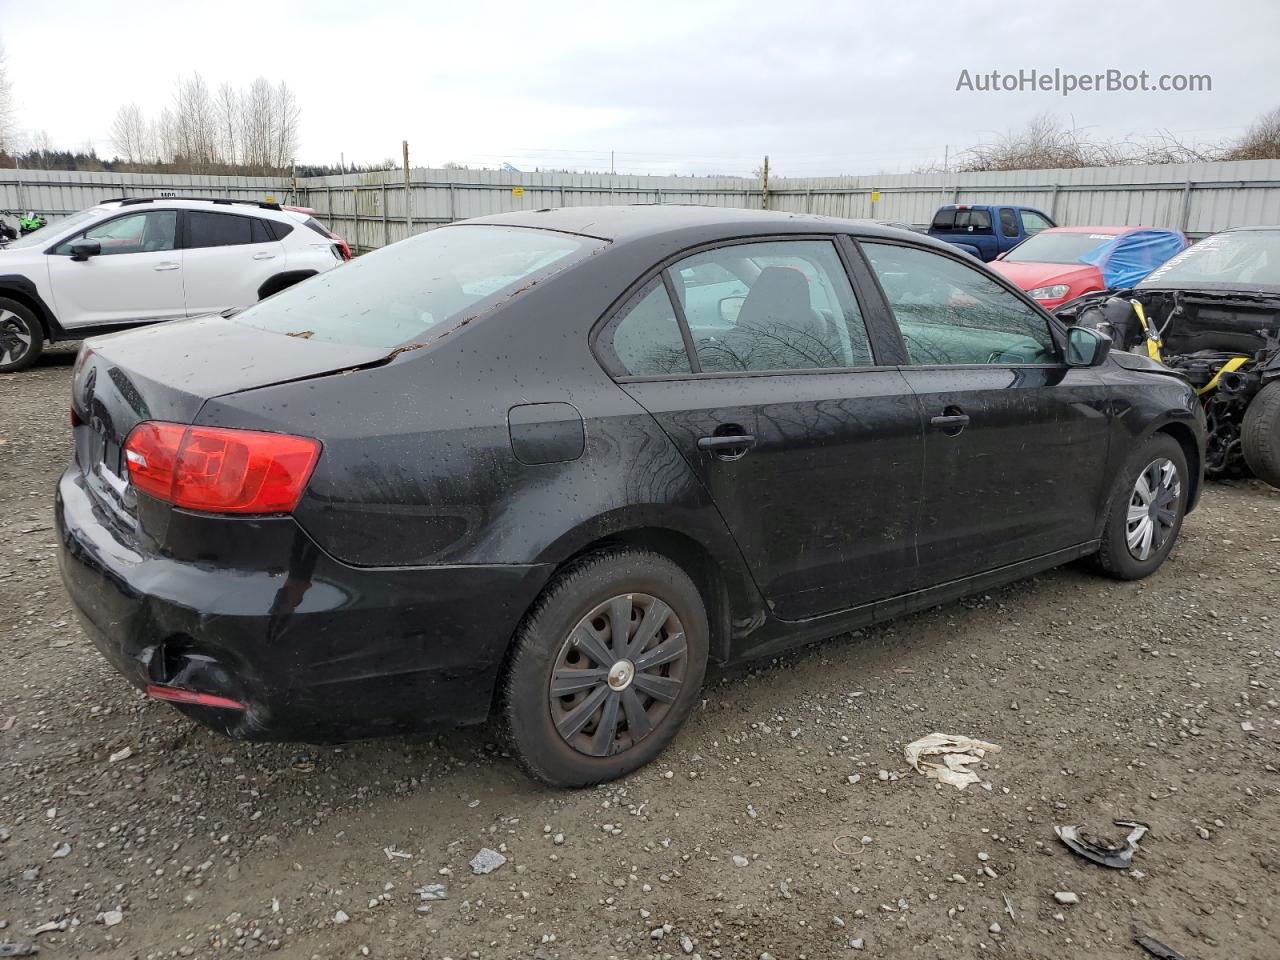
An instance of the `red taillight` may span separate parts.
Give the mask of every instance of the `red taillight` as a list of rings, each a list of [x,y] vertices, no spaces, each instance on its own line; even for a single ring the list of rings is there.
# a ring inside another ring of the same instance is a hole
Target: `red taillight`
[[[140,491],[183,508],[206,512],[248,514],[288,513],[294,509],[304,490],[320,453],[321,443],[311,438],[227,428],[187,426],[157,421],[145,421],[135,426],[123,446],[131,480]]]
[[[73,428],[83,425],[84,422],[73,404],[70,409],[70,425]]]
[[[226,697],[193,691],[161,684],[147,683],[145,690],[146,695],[151,698],[171,702],[242,711],[247,709],[246,704]]]

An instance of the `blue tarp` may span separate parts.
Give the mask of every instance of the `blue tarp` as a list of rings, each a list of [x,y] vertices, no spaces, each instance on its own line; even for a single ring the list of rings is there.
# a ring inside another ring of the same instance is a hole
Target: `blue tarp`
[[[1102,273],[1104,286],[1108,289],[1132,287],[1170,258],[1185,249],[1186,241],[1182,232],[1163,230],[1147,230],[1131,233],[1103,243],[1080,258],[1081,262],[1097,266]]]

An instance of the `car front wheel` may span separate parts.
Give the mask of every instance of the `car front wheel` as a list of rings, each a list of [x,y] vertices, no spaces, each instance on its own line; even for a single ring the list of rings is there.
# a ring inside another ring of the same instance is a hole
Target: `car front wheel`
[[[695,705],[705,672],[708,652],[708,623],[704,603],[695,585],[679,566],[659,554],[630,548],[616,548],[586,555],[558,574],[529,612],[517,633],[504,682],[504,717],[509,738],[519,758],[534,777],[559,786],[584,786],[623,777],[653,760],[673,738]]]
[[[1157,434],[1146,441],[1132,454],[1117,479],[1113,488],[1101,545],[1096,559],[1102,570],[1113,577],[1128,580],[1141,579],[1155,572],[1168,556],[1180,532],[1190,491],[1190,481],[1185,454],[1179,443],[1167,434]]]
[[[44,335],[42,326],[27,307],[12,300],[0,297],[0,373],[16,372],[30,367],[42,353]]]

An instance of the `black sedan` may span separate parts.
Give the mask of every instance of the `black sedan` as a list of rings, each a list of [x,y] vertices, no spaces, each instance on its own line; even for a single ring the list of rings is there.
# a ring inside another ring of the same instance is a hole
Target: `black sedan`
[[[1002,279],[944,243],[867,222],[693,206],[546,210],[497,216],[432,230],[297,286],[233,316],[197,319],[86,342],[73,375],[74,458],[56,492],[63,577],[87,630],[104,655],[137,687],[232,737],[328,740],[499,716],[530,772],[554,784],[581,785],[619,777],[649,761],[671,740],[696,703],[707,664],[754,657],[959,597],[1088,555],[1111,576],[1143,578],[1162,564],[1200,490],[1204,430],[1200,406],[1186,380],[1144,358],[1113,352],[1097,330],[1064,327]]]

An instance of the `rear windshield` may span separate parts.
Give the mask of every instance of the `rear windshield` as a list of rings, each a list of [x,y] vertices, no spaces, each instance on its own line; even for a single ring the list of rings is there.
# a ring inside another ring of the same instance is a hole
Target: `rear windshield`
[[[327,239],[331,238],[330,231],[312,217],[307,217],[304,222],[304,225],[313,231]]]
[[[1068,232],[1057,233],[1041,232],[1029,238],[1009,252],[1004,258],[1005,262],[1032,262],[1069,264],[1082,263],[1084,256],[1115,240],[1115,235],[1100,233]]]
[[[363,256],[262,301],[234,316],[235,322],[270,331],[352,345],[390,347],[408,343],[453,320],[485,311],[522,286],[545,278],[581,260],[604,245],[604,241],[545,230],[487,225],[442,227]]]
[[[1140,285],[1162,287],[1186,285],[1211,285],[1280,287],[1280,231],[1242,231],[1214,235],[1191,246],[1151,273]]]

